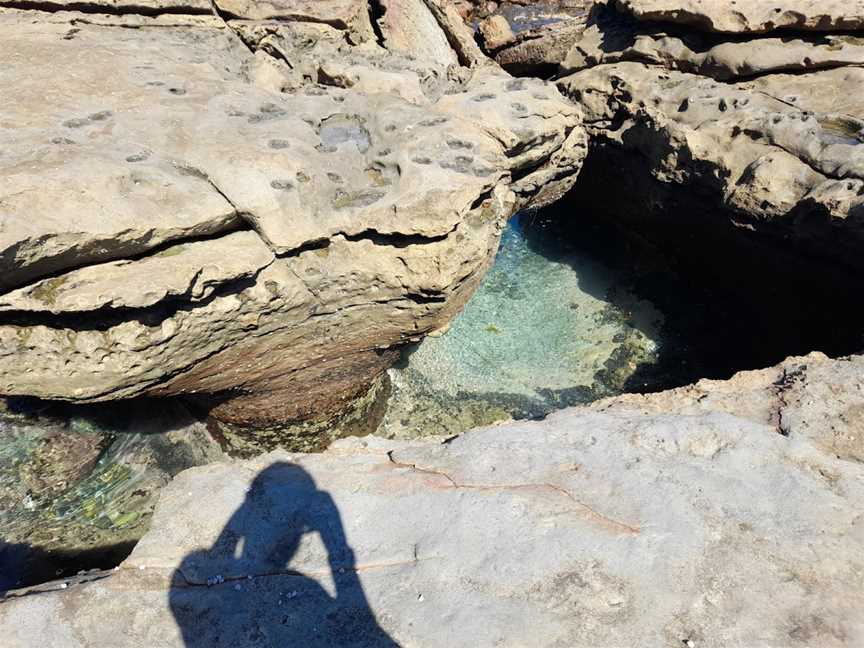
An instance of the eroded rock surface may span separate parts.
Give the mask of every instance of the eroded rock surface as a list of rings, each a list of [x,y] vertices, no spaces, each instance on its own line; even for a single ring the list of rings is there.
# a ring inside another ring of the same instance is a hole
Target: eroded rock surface
[[[864,41],[846,30],[860,28],[854,4],[780,3],[741,2],[734,5],[708,2],[670,5],[635,1],[596,5],[586,26],[560,64],[559,88],[583,108],[594,137],[590,181],[624,182],[629,188],[610,197],[609,210],[649,224],[652,218],[675,220],[685,229],[695,211],[704,222],[726,223],[726,229],[737,228],[739,239],[768,235],[783,249],[860,269],[864,216],[864,104],[857,89],[863,81]],[[797,16],[796,29],[821,31],[817,36],[800,31],[791,37],[775,30],[792,24],[790,16]]]
[[[30,646],[33,638],[63,646],[216,645],[282,645],[286,643],[429,646],[731,646],[857,646],[864,640],[864,521],[860,509],[864,471],[861,460],[864,362],[860,356],[834,361],[814,353],[770,369],[649,396],[626,396],[555,414],[545,421],[486,428],[446,442],[395,443],[371,438],[341,442],[324,454],[299,456],[276,453],[248,462],[212,465],[183,472],[164,492],[150,531],[116,572],[84,585],[69,580],[40,588],[46,593],[10,598],[0,605],[0,628],[9,647]]]
[[[864,25],[864,4],[859,0],[778,0],[774,2],[759,0],[741,0],[734,2],[723,0],[615,0],[617,4],[640,20],[670,22],[718,32],[741,33],[767,32],[777,29],[794,29],[820,31],[861,29]]]
[[[579,113],[551,86],[535,80],[515,80],[484,58],[446,3],[407,1],[389,3],[374,28],[366,2],[220,3],[215,17],[145,2],[139,10],[95,3],[85,18],[75,12],[5,11],[0,15],[3,122],[0,126],[0,271],[0,393],[87,402],[147,395],[205,394],[217,397],[216,415],[236,423],[276,421],[326,414],[364,391],[393,359],[395,346],[442,326],[467,300],[494,255],[503,222],[517,209],[553,201],[572,185],[586,149]],[[415,53],[405,51],[416,41],[425,45]]]

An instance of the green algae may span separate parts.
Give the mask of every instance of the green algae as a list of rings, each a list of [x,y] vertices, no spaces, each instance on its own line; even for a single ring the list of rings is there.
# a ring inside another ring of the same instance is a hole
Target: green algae
[[[6,404],[0,399],[0,547],[12,547],[16,551],[0,552],[0,589],[33,581],[33,573],[57,575],[47,567],[57,562],[58,568],[106,567],[104,560],[116,560],[119,547],[129,547],[145,532],[160,490],[178,471],[223,458],[215,441],[181,407],[169,402],[136,405],[124,403],[113,406],[76,407],[32,402]]]

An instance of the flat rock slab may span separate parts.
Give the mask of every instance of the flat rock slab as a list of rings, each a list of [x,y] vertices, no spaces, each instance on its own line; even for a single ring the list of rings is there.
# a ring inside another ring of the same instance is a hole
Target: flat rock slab
[[[864,493],[864,469],[856,454],[861,447],[862,358],[832,361],[816,354],[770,369],[651,396],[622,398],[559,413],[542,422],[512,424],[473,432],[451,441],[402,444],[373,439],[343,441],[322,455],[273,454],[248,462],[206,466],[185,471],[165,490],[148,534],[115,573],[96,581],[6,600],[0,607],[0,629],[9,647],[40,645],[87,646],[276,646],[280,645],[527,646],[855,646],[864,641],[864,527],[859,504]],[[848,423],[840,435],[846,451],[824,443],[830,427]]]

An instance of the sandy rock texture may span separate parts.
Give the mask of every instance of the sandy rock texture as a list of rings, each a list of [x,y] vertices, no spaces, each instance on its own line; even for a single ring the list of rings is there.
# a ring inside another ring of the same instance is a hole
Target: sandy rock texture
[[[558,87],[584,109],[594,140],[590,162],[592,181],[632,183],[631,189],[609,197],[610,210],[650,223],[652,218],[676,218],[683,227],[696,211],[705,222],[720,221],[739,231],[739,238],[767,235],[785,249],[860,268],[864,228],[864,104],[858,89],[864,79],[864,41],[850,29],[860,29],[855,3],[784,3],[777,12],[771,3],[755,2],[724,3],[702,2],[671,4],[635,1],[598,3],[559,67]],[[778,31],[792,15],[799,17],[794,36]],[[687,206],[673,206],[669,197],[687,197]],[[761,16],[770,14],[777,18],[772,24]]]
[[[468,298],[493,257],[503,222],[517,209],[552,202],[572,186],[587,147],[579,113],[551,84],[512,78],[484,57],[448,3],[414,0],[388,1],[379,17],[361,0],[322,3],[291,0],[268,3],[224,2],[213,8],[183,3],[88,4],[86,14],[67,11],[62,3],[37,10],[2,10],[0,168],[0,393],[87,402],[147,395],[203,394],[216,404],[215,415],[238,424],[305,418],[337,410],[368,387],[394,358],[397,346],[442,326]]]
[[[816,353],[773,368],[649,396],[627,396],[557,413],[546,420],[481,429],[444,442],[395,443],[369,438],[343,441],[319,455],[272,454],[249,461],[186,470],[165,489],[149,532],[115,573],[88,576],[92,582],[44,585],[39,593],[13,593],[0,606],[0,628],[9,647],[31,646],[34,637],[63,646],[274,646],[299,641],[302,645],[505,646],[857,646],[864,640],[864,518],[859,507],[864,487],[864,387],[861,356],[833,361]]]
[[[670,22],[712,31],[734,33],[758,33],[781,29],[810,30],[814,31],[853,30],[864,28],[864,3],[859,0],[777,0],[773,2],[761,0],[740,0],[736,2],[725,0],[615,0],[621,8],[641,20]]]

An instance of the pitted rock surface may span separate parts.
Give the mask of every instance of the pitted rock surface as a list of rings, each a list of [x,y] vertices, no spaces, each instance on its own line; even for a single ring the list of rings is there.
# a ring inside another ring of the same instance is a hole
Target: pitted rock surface
[[[3,96],[0,259],[4,295],[0,296],[0,392],[56,399],[98,401],[142,395],[219,394],[218,415],[236,422],[292,419],[335,410],[366,388],[394,357],[394,347],[442,326],[464,304],[492,259],[503,222],[518,208],[548,203],[571,187],[587,147],[578,111],[552,86],[537,80],[514,80],[490,62],[466,63],[467,44],[445,61],[436,54],[450,39],[429,3],[404,1],[391,6],[381,27],[393,50],[363,36],[362,22],[370,20],[366,2],[328,3],[326,21],[322,3],[294,2],[219,5],[218,17],[163,13],[77,14],[73,12],[5,11],[0,15]],[[438,44],[418,56],[405,54],[401,45],[414,38]]]
[[[656,21],[680,24],[704,30],[732,33],[761,33],[779,29],[787,29],[820,31],[843,30],[858,30],[864,27],[864,3],[860,0],[777,0],[773,2],[762,0],[741,0],[734,2],[723,0],[613,0],[623,9],[642,21]]]
[[[851,29],[858,29],[855,5],[805,2],[777,4],[748,1],[735,4],[706,2],[670,4],[634,1],[597,3],[559,66],[558,87],[584,110],[593,145],[589,162],[591,182],[626,182],[630,189],[610,195],[609,210],[627,220],[643,223],[646,232],[659,220],[689,224],[693,212],[741,241],[768,235],[782,254],[813,256],[831,264],[860,268],[864,209],[864,104],[855,89],[862,83],[863,42]],[[783,17],[799,16],[794,36],[778,32]],[[688,19],[693,13],[711,20],[717,29],[703,30],[703,22]],[[735,29],[722,21],[733,14],[746,23]],[[766,11],[778,18],[770,27],[760,18]]]

